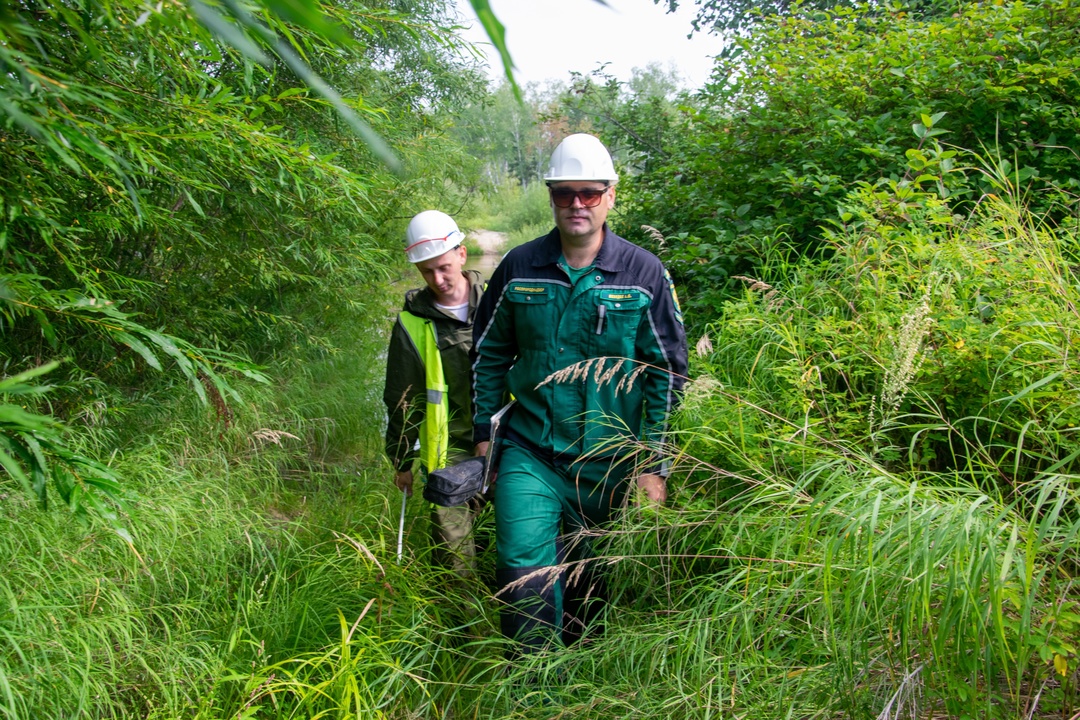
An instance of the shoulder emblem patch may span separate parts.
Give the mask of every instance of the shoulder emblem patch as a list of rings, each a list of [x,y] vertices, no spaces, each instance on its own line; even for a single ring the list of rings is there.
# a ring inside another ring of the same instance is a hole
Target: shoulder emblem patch
[[[665,267],[664,272],[665,279],[667,282],[669,291],[672,298],[675,310],[675,317],[680,325],[684,324],[681,308],[673,281],[667,269]]]

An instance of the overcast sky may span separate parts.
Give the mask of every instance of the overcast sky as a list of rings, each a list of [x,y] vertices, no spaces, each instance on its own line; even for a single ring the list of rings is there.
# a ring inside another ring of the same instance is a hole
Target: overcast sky
[[[698,88],[708,79],[712,66],[711,57],[722,49],[720,38],[704,33],[695,33],[693,39],[687,40],[695,10],[692,0],[684,0],[678,13],[668,14],[651,0],[607,0],[607,8],[593,0],[490,0],[491,7],[505,27],[508,46],[517,69],[515,75],[520,85],[550,79],[568,81],[570,71],[590,72],[603,62],[609,62],[608,72],[624,80],[629,78],[633,67],[645,67],[652,60],[666,68],[674,66],[686,88]],[[485,43],[492,77],[502,77],[502,68],[467,0],[455,0],[466,23],[473,26],[463,34],[474,44]]]

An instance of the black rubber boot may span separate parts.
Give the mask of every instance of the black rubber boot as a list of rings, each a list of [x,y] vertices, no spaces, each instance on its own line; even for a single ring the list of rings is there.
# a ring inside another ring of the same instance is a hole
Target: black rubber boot
[[[594,561],[573,565],[564,572],[564,580],[562,638],[567,648],[580,641],[584,636],[595,637],[603,632],[602,614],[607,602],[607,590],[602,571]]]
[[[556,613],[556,582],[552,583],[549,573],[542,573],[523,579],[542,567],[497,569],[496,577],[500,590],[497,596],[504,604],[500,612],[500,623],[503,636],[516,641],[508,654],[511,659],[522,653],[535,652],[556,642],[559,636]]]
[[[563,595],[562,639],[565,646],[570,647],[586,636],[595,636],[602,633],[604,629],[600,619],[607,604],[607,590],[602,567],[593,554],[590,543],[580,535],[562,536],[556,542],[558,563],[565,567],[562,577]]]

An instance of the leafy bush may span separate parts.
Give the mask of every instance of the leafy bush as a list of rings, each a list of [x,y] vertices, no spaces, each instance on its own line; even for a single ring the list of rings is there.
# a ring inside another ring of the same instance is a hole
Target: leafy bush
[[[218,38],[215,31],[234,41],[239,32],[203,3],[151,7],[135,0],[107,3],[72,0],[44,5],[17,3],[6,7],[0,32],[0,150],[0,362],[8,373],[41,363],[38,358],[70,358],[58,371],[49,409],[63,419],[76,415],[96,390],[112,386],[144,391],[154,384],[147,370],[179,369],[194,395],[226,417],[238,377],[260,377],[250,358],[267,363],[283,348],[325,344],[325,316],[338,308],[345,288],[380,280],[390,259],[387,237],[409,208],[453,180],[460,148],[430,131],[439,110],[481,86],[438,24],[448,19],[440,2],[417,2],[400,12],[390,3],[335,3],[324,8],[349,42],[340,44],[267,12],[261,21],[290,43],[274,62],[258,64]],[[313,95],[283,56],[298,54],[350,99],[346,102],[396,148],[407,173],[395,175],[344,125],[329,103]]]
[[[36,497],[43,508],[48,508],[48,485],[52,485],[62,501],[79,517],[85,517],[88,507],[93,508],[98,516],[110,519],[115,530],[124,538],[130,540],[130,533],[118,523],[114,506],[125,507],[124,499],[116,474],[108,467],[68,447],[63,436],[66,429],[51,417],[27,411],[25,407],[0,401],[0,467],[29,493]],[[44,395],[50,390],[47,386],[32,384],[39,377],[56,368],[55,362],[0,380],[0,400],[27,399]]]
[[[505,246],[507,250],[547,234],[554,228],[554,222],[550,218],[548,221],[520,226],[508,233],[508,238]]]
[[[1072,577],[1080,545],[1077,473],[1080,468],[1080,377],[1067,359],[1080,325],[1076,227],[1050,226],[1026,210],[1003,178],[987,176],[999,191],[969,216],[954,218],[935,193],[883,183],[858,189],[844,204],[849,224],[823,233],[831,251],[825,259],[778,252],[767,258],[696,343],[696,377],[687,387],[676,435],[673,508],[631,510],[619,530],[604,537],[620,607],[607,636],[587,651],[564,658],[559,670],[588,691],[559,697],[588,697],[597,718],[635,711],[651,717],[702,717],[721,711],[746,716],[963,717],[1071,716],[1076,709],[1080,662],[1074,635],[1080,627],[1080,597]]]
[[[921,142],[937,134],[951,145],[973,150],[1030,189],[1032,210],[1055,222],[1077,213],[1075,199],[1080,188],[1080,131],[1076,123],[1076,98],[1080,96],[1080,50],[1074,29],[1080,20],[1075,4],[1054,2],[960,5],[955,14],[926,19],[903,12],[845,8],[775,17],[735,42],[735,48],[717,62],[712,81],[683,112],[683,120],[667,132],[662,153],[646,154],[641,175],[629,175],[623,192],[625,227],[653,226],[679,246],[672,268],[694,308],[711,318],[712,309],[735,284],[731,276],[746,273],[774,252],[778,235],[799,253],[812,254],[823,249],[821,227],[858,183],[918,178],[908,166],[912,127],[922,133]],[[939,191],[962,214],[995,187],[976,175],[943,174]],[[614,142],[624,135],[609,127]]]
[[[937,203],[934,193],[897,196],[869,187],[852,195],[849,225],[822,233],[832,250],[827,260],[777,256],[760,267],[756,278],[743,277],[741,298],[725,304],[722,320],[710,325],[706,337],[708,364],[725,387],[739,388],[742,399],[775,413],[780,427],[791,422],[843,444],[872,436],[889,465],[963,474],[974,484],[1003,493],[998,465],[1008,463],[1010,483],[1022,484],[1046,467],[1046,457],[1066,457],[1077,441],[1073,427],[1080,422],[1080,406],[1073,399],[1078,378],[1064,359],[1075,324],[1074,299],[1075,230],[1054,230],[1014,203],[991,198],[971,217],[961,221],[933,209],[917,208],[918,195]],[[908,222],[894,222],[896,209],[901,203],[912,217]]]
[[[546,185],[538,182],[524,187],[513,181],[508,180],[500,184],[496,191],[481,195],[477,200],[466,212],[460,224],[469,229],[484,229],[502,232],[512,233],[524,227],[548,224],[548,230],[553,224]]]
[[[6,172],[0,199],[4,207],[0,261],[20,282],[7,284],[8,347],[27,353],[44,350],[41,342],[75,344],[88,331],[65,318],[86,315],[71,304],[123,307],[150,327],[179,324],[174,333],[194,342],[233,348],[252,330],[251,349],[263,348],[268,334],[290,339],[305,332],[294,319],[278,315],[275,305],[288,293],[337,295],[340,287],[378,274],[383,257],[379,227],[435,184],[422,178],[430,162],[446,166],[455,149],[451,143],[415,143],[413,132],[430,124],[429,116],[398,96],[398,83],[411,82],[437,104],[474,89],[468,71],[450,79],[444,66],[458,67],[452,49],[444,44],[437,26],[385,9],[338,2],[332,9],[333,19],[361,41],[342,49],[311,32],[278,24],[323,75],[343,89],[392,144],[400,146],[412,176],[403,185],[284,66],[254,64],[222,45],[185,10],[149,11],[140,3],[52,3],[40,19],[18,11],[4,29],[3,63],[10,70],[0,91],[6,118],[0,152]],[[76,356],[115,353],[95,339]],[[437,23],[437,7],[426,8]]]

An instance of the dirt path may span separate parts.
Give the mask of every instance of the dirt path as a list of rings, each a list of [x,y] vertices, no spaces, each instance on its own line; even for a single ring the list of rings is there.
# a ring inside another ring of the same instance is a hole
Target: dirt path
[[[470,232],[468,237],[474,240],[481,249],[485,255],[501,255],[504,246],[508,238],[506,233],[480,229]]]

